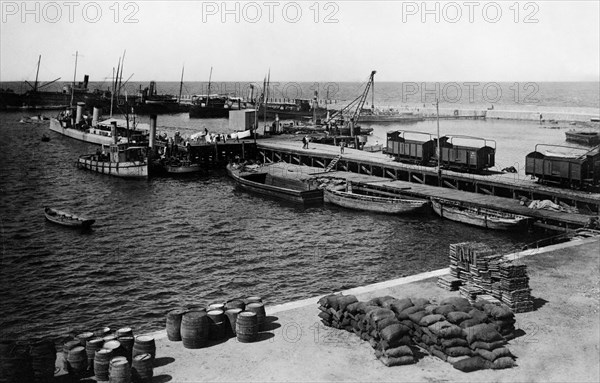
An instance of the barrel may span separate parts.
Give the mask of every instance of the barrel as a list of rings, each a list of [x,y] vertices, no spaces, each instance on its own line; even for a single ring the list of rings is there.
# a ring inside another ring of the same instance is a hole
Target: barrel
[[[229,335],[234,336],[236,335],[236,323],[238,314],[243,311],[241,308],[232,308],[234,309],[229,309],[225,312],[226,320],[227,326],[228,324],[227,332]]]
[[[95,338],[88,340],[86,344],[86,351],[88,363],[88,369],[92,370],[93,372],[94,365],[94,361],[95,355],[97,351],[102,349],[103,347],[104,341],[103,339],[99,337],[95,337]]]
[[[80,334],[79,334],[75,337],[80,341],[80,345],[84,347],[86,346],[88,340],[92,339],[95,337],[93,332],[85,332]]]
[[[167,313],[166,324],[166,328],[167,336],[170,341],[181,341],[181,325],[182,317],[186,311],[178,309],[177,310],[173,310]]]
[[[209,319],[205,311],[191,311],[186,313],[182,316],[181,329],[181,335],[184,347],[192,349],[201,348],[206,346],[209,336]]]
[[[117,338],[116,334],[109,334],[105,336],[104,335],[103,339],[105,343],[111,341],[116,340]]]
[[[225,306],[226,310],[235,309],[240,309],[243,311],[245,308],[245,302],[239,299],[234,299],[229,301],[228,301]]]
[[[72,373],[79,375],[84,373],[87,369],[87,354],[85,348],[82,346],[78,346],[71,349],[68,354],[67,359],[67,372]]]
[[[135,357],[137,355],[146,353],[150,354],[153,361],[156,353],[156,347],[154,337],[146,335],[141,335],[136,337],[135,336],[135,340],[132,351],[132,357]]]
[[[252,342],[256,340],[258,331],[257,326],[257,316],[255,312],[247,311],[243,311],[238,314],[236,324],[236,334],[238,341],[245,343]]]
[[[225,311],[225,304],[221,303],[213,303],[208,305],[207,311],[219,310],[224,311]]]
[[[257,330],[259,331],[264,329],[265,325],[265,319],[266,315],[264,305],[261,301],[257,303],[249,303],[246,307],[246,311],[248,311],[255,312],[257,316]]]
[[[135,340],[133,336],[123,336],[118,338],[118,340],[121,344],[123,354],[127,359],[130,364],[132,359],[133,348]]]
[[[34,376],[36,380],[42,382],[51,380],[54,378],[56,357],[56,348],[54,342],[49,340],[41,340],[31,344],[29,353],[31,358],[31,364]]]
[[[121,344],[120,341],[116,340],[111,340],[109,341],[104,343],[103,347],[112,351],[112,356],[114,357],[121,356],[125,356],[125,352],[124,349]]]
[[[102,338],[110,334],[111,329],[108,327],[103,327],[94,331],[94,335],[97,337],[102,337]]]
[[[139,382],[148,383],[152,381],[153,375],[153,367],[152,356],[147,353],[137,355],[133,358],[132,365],[132,377],[134,381]]]
[[[76,347],[81,345],[79,340],[78,339],[76,340],[72,340],[67,342],[63,345],[64,365],[64,369],[68,371],[68,365],[67,360],[69,352],[72,348]]]
[[[226,334],[226,329],[225,316],[223,310],[212,310],[207,312],[207,316],[209,317],[209,330],[210,328],[209,338],[213,340],[219,340],[224,338]]]
[[[113,358],[113,351],[109,349],[103,349],[96,351],[94,359],[94,366],[93,368],[95,377],[100,381],[107,381],[109,377],[108,378],[110,360]]]
[[[262,302],[262,298],[258,296],[252,296],[248,297],[244,300],[246,305],[250,304],[251,303],[260,303]]]
[[[118,356],[111,359],[109,366],[109,383],[131,383],[131,368],[128,362],[124,356]]]
[[[116,333],[117,338],[124,337],[133,337],[133,332],[131,328],[129,327],[124,327],[117,330]]]
[[[21,382],[25,383],[33,381],[33,373],[30,356],[26,347],[19,346],[12,342],[3,344],[0,350],[0,382]]]

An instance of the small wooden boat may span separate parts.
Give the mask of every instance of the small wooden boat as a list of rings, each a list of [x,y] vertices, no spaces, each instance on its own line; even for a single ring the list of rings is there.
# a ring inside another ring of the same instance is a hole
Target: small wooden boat
[[[566,141],[588,146],[594,146],[600,144],[600,132],[596,131],[588,130],[573,130],[575,129],[565,132],[566,137]]]
[[[433,198],[431,199],[433,209],[440,217],[480,227],[498,230],[511,230],[521,228],[528,225],[532,218],[524,216],[510,213],[504,213],[491,209],[463,206],[456,202]]]
[[[94,219],[88,219],[81,217],[57,210],[52,208],[46,207],[44,211],[46,219],[51,222],[61,225],[71,227],[77,227],[86,228],[91,226],[95,221]]]
[[[430,202],[424,199],[410,198],[397,194],[376,189],[367,184],[347,183],[344,185],[333,187],[324,188],[324,201],[330,203],[347,208],[380,213],[395,214],[412,213],[422,208]]]
[[[50,137],[45,134],[44,133],[41,139],[42,142],[48,142],[50,141]]]
[[[320,189],[309,189],[308,185],[300,181],[283,177],[274,176],[265,171],[261,171],[260,166],[256,169],[250,169],[244,166],[229,164],[227,167],[227,172],[234,180],[238,186],[244,190],[270,197],[288,201],[307,205],[312,204],[319,204],[323,202],[323,191]]]
[[[153,162],[151,170],[152,174],[164,175],[173,176],[178,176],[191,175],[201,173],[206,173],[206,170],[198,163],[193,163],[189,161],[185,160],[175,159],[171,160],[161,159],[161,160]]]

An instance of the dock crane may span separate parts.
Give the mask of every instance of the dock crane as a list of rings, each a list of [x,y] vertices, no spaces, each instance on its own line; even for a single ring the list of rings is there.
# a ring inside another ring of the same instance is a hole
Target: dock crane
[[[348,111],[352,111],[352,108],[355,108],[352,113],[350,119],[350,132],[352,137],[354,137],[354,126],[359,120],[361,111],[366,101],[369,92],[374,82],[374,76],[376,73],[376,71],[372,71],[370,75],[364,90],[360,95],[330,117],[325,123],[328,123],[335,119],[339,117],[343,117],[344,113]]]

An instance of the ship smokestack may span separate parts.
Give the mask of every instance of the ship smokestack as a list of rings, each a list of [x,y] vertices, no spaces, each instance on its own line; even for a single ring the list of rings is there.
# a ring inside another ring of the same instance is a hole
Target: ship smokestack
[[[80,124],[83,119],[83,108],[85,104],[83,103],[77,103],[76,116],[76,124]]]
[[[89,80],[89,75],[85,74],[87,75],[84,75],[83,88],[83,89],[87,89]]]
[[[157,115],[155,114],[151,114],[150,117],[150,123],[149,142],[149,146],[153,151],[155,144],[156,131],[157,119]]]
[[[96,127],[99,119],[100,113],[100,109],[96,107],[93,108],[92,126]]]
[[[115,121],[111,121],[111,133],[113,141],[114,142],[112,143],[116,145],[118,141],[117,130],[117,122]]]

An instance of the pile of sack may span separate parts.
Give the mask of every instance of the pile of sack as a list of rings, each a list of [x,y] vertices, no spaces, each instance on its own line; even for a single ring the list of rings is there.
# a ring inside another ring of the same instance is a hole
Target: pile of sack
[[[515,323],[514,315],[508,308],[484,302],[471,303],[465,298],[455,297],[445,299],[436,305],[425,299],[399,299],[388,296],[371,299],[367,302],[360,302],[352,295],[333,294],[319,299],[319,316],[324,325],[353,332],[362,339],[370,343],[380,361],[387,366],[403,365],[416,363],[418,354],[416,346],[428,353],[452,364],[456,368],[462,371],[470,371],[492,368],[496,369],[514,367],[514,358],[505,346],[507,339],[514,337]]]
[[[401,301],[389,296],[373,299],[367,302],[359,302],[354,295],[345,296],[340,294],[325,296],[318,302],[320,311],[319,316],[324,325],[353,332],[362,339],[368,342],[375,350],[376,357],[386,366],[394,366],[412,364],[416,362],[410,335],[412,323],[406,320],[402,321],[397,318],[396,311],[402,305]]]

